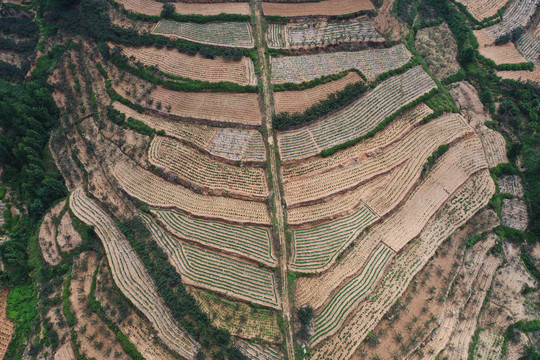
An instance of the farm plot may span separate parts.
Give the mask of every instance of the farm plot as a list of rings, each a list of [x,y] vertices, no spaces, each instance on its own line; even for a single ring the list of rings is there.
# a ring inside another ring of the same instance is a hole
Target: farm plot
[[[199,54],[194,55],[190,55],[180,52],[175,49],[148,47],[131,47],[123,46],[121,52],[129,58],[133,57],[135,61],[139,61],[146,65],[158,67],[162,71],[173,75],[200,81],[217,82],[225,81],[237,83],[241,85],[256,85],[257,81],[254,66],[252,60],[247,57],[243,57],[240,61],[228,60],[216,57],[212,59],[206,57]]]
[[[123,113],[128,117],[134,118],[157,130],[163,130],[168,135],[182,142],[193,145],[209,153],[214,156],[231,161],[245,161],[264,162],[265,158],[265,149],[261,134],[257,130],[235,129],[221,128],[195,124],[181,121],[172,121],[163,116],[141,114],[130,108],[116,101],[113,105],[115,109]]]
[[[524,192],[520,176],[514,175],[501,176],[503,177],[498,178],[498,182],[501,194],[508,193],[506,194],[511,194],[515,197],[520,197],[520,198],[524,196]]]
[[[535,35],[528,32],[525,32],[520,38],[517,43],[517,47],[518,49],[528,61],[534,62],[538,66],[540,66],[540,37],[535,36]]]
[[[180,185],[173,184],[152,173],[132,164],[118,162],[113,170],[113,174],[128,194],[152,206],[164,208],[174,208],[182,210],[199,217],[211,219],[218,219],[243,224],[270,224],[268,209],[264,203],[246,201],[218,196],[207,196],[196,193]]]
[[[156,26],[153,31],[154,34],[165,35],[173,35],[183,39],[195,42],[203,43],[222,46],[235,47],[242,47],[251,48],[255,45],[251,25],[247,22],[214,22],[201,24],[188,22],[179,22],[171,20],[161,20]]]
[[[520,27],[525,27],[534,13],[536,8],[537,0],[516,0],[511,2],[511,3],[507,10],[504,12],[502,21],[495,25],[486,29],[487,34],[495,40],[500,37]]]
[[[479,21],[481,21],[486,18],[488,18],[497,14],[498,10],[502,8],[507,2],[507,0],[456,0],[466,6],[468,11]]]
[[[271,58],[272,76],[271,82],[275,84],[290,83],[299,83],[319,78],[323,76],[338,73],[355,68],[363,72],[368,79],[371,79],[382,73],[398,68],[404,65],[411,59],[411,55],[404,45],[400,44],[390,48],[365,50],[352,52],[338,52],[309,55],[275,57]]]
[[[347,255],[336,264],[332,271],[319,276],[308,278],[302,278],[296,281],[297,291],[297,303],[302,304],[309,303],[313,308],[317,308],[339,284],[342,279],[352,276],[357,272],[357,264],[363,263],[366,259],[367,254],[371,253],[376,245],[381,242],[398,252],[407,242],[416,237],[429,220],[454,191],[462,185],[473,173],[486,166],[479,140],[476,137],[462,141],[453,147],[438,161],[436,166],[408,198],[403,205],[381,223],[372,227],[368,233],[360,237]]]
[[[182,277],[183,281],[191,285],[215,291],[243,300],[274,308],[279,308],[280,302],[276,289],[274,273],[270,271],[215,252],[204,250],[172,238],[164,231],[147,215],[142,216],[157,243],[167,254],[170,260]]]
[[[345,321],[346,315],[359,301],[370,293],[383,273],[395,253],[389,248],[380,243],[359,274],[350,280],[332,297],[328,303],[314,318],[314,324],[315,330],[311,340],[314,344],[323,336],[328,336],[336,332],[340,326]]]
[[[490,168],[494,167],[501,163],[508,163],[508,160],[506,152],[506,141],[504,137],[499,133],[491,129],[486,126],[481,126],[477,131],[483,146],[487,161]]]
[[[293,207],[307,202],[325,198],[357,187],[374,177],[381,175],[408,161],[403,167],[407,175],[417,178],[425,161],[440,145],[447,144],[472,132],[470,128],[458,114],[448,114],[415,129],[406,136],[385,149],[373,150],[369,156],[360,157],[330,168],[321,173],[313,173],[291,179],[284,184],[285,199],[288,205]],[[395,191],[402,192],[409,182],[400,177],[394,185],[398,187]]]
[[[102,241],[112,273],[115,282],[125,296],[151,321],[158,332],[161,339],[171,348],[187,357],[194,357],[200,346],[176,324],[167,307],[163,304],[151,279],[140,260],[132,249],[128,242],[116,226],[113,220],[79,189],[70,196],[70,206],[76,216],[87,224],[95,227],[96,232]]]
[[[274,104],[276,113],[280,113],[284,112],[291,113],[302,113],[310,107],[323,100],[326,100],[330,94],[343,90],[347,85],[362,81],[362,78],[355,72],[349,72],[348,74],[340,79],[316,86],[309,89],[297,91],[289,91],[273,92]]]
[[[226,124],[233,123],[253,127],[261,125],[262,117],[258,101],[258,95],[254,93],[200,93],[178,92],[159,86],[148,95],[156,102],[160,101],[163,106],[170,106],[170,113],[185,118],[215,121],[219,124]],[[212,103],[212,107],[207,105]]]
[[[176,13],[188,15],[192,14],[209,15],[218,15],[222,13],[234,14],[251,15],[251,8],[248,2],[230,2],[228,3],[179,3],[175,4],[175,9]],[[127,9],[137,13],[141,13],[149,15],[160,15],[163,8],[163,3],[155,0],[118,0],[117,2],[122,5]]]
[[[418,66],[402,74],[391,78],[383,82],[370,92],[338,111],[316,122],[299,129],[280,132],[278,138],[281,156],[283,160],[299,159],[315,155],[321,150],[330,148],[365,135],[385,119],[405,105],[418,98],[436,87],[435,81]],[[296,139],[307,136],[311,138],[311,142],[301,142]]]
[[[496,74],[504,79],[510,79],[525,82],[530,81],[537,84],[540,84],[540,68],[536,66],[532,72],[527,70],[517,71],[497,71]]]
[[[196,300],[201,308],[210,318],[215,326],[229,331],[234,336],[238,336],[245,339],[261,339],[266,342],[273,343],[278,343],[281,339],[281,333],[277,323],[278,321],[278,312],[274,310],[260,307],[255,307],[242,302],[232,300],[208,291],[201,290],[194,287],[187,287],[186,289]]]
[[[262,2],[263,13],[267,16],[277,16],[292,17],[305,16],[328,15],[339,15],[350,14],[362,11],[369,11],[375,8],[370,0],[323,0],[318,2],[294,3],[286,3]]]
[[[267,198],[268,192],[264,169],[249,166],[241,167],[228,164],[211,158],[171,138],[156,136],[152,142],[148,151],[149,162],[157,167],[173,173],[186,181],[195,185],[223,192],[240,194],[258,200],[263,200]]]
[[[502,64],[519,63],[528,62],[518,51],[516,47],[513,42],[508,42],[508,43],[500,45],[484,46],[486,47],[480,46],[479,49],[480,54],[494,61],[497,65]]]
[[[194,219],[175,211],[158,209],[152,209],[152,211],[169,232],[180,238],[195,242],[207,246],[232,252],[272,266],[276,263],[272,248],[270,230],[265,228],[250,226],[241,227],[207,220]]]
[[[349,358],[354,352],[368,333],[378,323],[407,287],[414,276],[424,265],[443,241],[456,229],[463,224],[488,202],[495,190],[494,185],[488,171],[484,170],[473,176],[461,188],[445,205],[438,216],[423,230],[418,239],[403,251],[395,256],[392,265],[372,294],[361,304],[357,311],[353,312],[350,319],[346,322],[340,332],[323,343],[312,352],[312,359]]]
[[[237,340],[236,345],[241,352],[251,360],[279,360],[283,359],[283,355],[281,351],[277,347],[273,346],[262,346],[256,343],[252,343],[242,340]]]
[[[335,43],[361,41],[379,42],[383,43],[386,40],[376,31],[368,17],[361,17],[352,21],[341,22],[311,21],[302,24],[294,23],[283,25],[275,24],[271,24],[267,31],[267,40],[270,47],[277,48],[300,47],[322,46]]]
[[[290,270],[301,272],[310,272],[321,271],[329,267],[336,257],[340,253],[354,240],[355,240],[364,229],[379,218],[367,206],[361,206],[359,210],[353,214],[331,222],[302,229],[293,230],[293,253],[292,262],[290,266]]]

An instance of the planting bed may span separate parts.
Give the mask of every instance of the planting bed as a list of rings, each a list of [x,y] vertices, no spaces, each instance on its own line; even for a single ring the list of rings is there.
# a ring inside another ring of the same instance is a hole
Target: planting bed
[[[505,193],[507,194],[511,194],[515,197],[520,197],[520,198],[524,196],[524,192],[520,176],[514,175],[509,175],[498,178],[498,183],[500,190],[501,195]]]
[[[487,34],[494,39],[496,39],[504,35],[509,33],[515,29],[527,25],[527,24],[534,13],[537,5],[537,0],[513,0],[503,15],[503,20],[499,23],[486,29]]]
[[[444,206],[437,217],[423,230],[418,239],[403,251],[396,255],[390,268],[374,291],[360,306],[358,310],[352,314],[339,333],[331,337],[312,352],[312,359],[343,358],[349,358],[354,352],[368,333],[382,318],[387,311],[406,288],[414,276],[432,256],[441,243],[456,229],[488,202],[495,190],[494,185],[488,171],[484,170],[471,178],[451,198]]]
[[[310,89],[295,91],[286,91],[274,92],[274,105],[276,113],[288,112],[289,113],[301,113],[321,101],[327,99],[330,94],[343,90],[347,85],[361,81],[363,79],[355,72],[349,72],[348,74],[340,79],[316,86]]]
[[[345,247],[358,237],[361,232],[378,218],[367,206],[361,206],[360,209],[351,215],[324,224],[296,230],[293,231],[293,254],[290,269],[299,272],[312,272],[324,270],[330,266],[331,262],[335,261],[336,256],[343,251]]]
[[[183,281],[191,285],[215,291],[246,301],[273,308],[279,308],[280,302],[276,288],[274,273],[255,265],[249,264],[234,258],[200,248],[183,242],[170,236],[157,225],[150,217],[143,214],[143,218],[151,231],[154,239],[165,252],[176,269],[182,276]]]
[[[276,84],[289,83],[299,83],[319,78],[323,76],[338,73],[355,68],[363,72],[368,79],[371,79],[382,73],[398,68],[404,65],[411,59],[411,55],[404,45],[397,45],[390,48],[376,49],[348,52],[342,52],[324,53],[308,55],[276,57],[272,58],[271,64],[272,70],[272,83]]]
[[[222,13],[249,15],[251,12],[251,8],[248,2],[231,2],[229,3],[177,3],[175,4],[176,13],[190,15],[190,14],[211,15],[218,15]],[[163,3],[155,0],[118,0],[117,2],[122,5],[127,9],[137,13],[141,13],[149,15],[160,15],[163,8]]]
[[[281,351],[277,347],[271,346],[262,346],[256,343],[252,343],[242,340],[238,340],[236,344],[240,351],[251,360],[279,360],[283,359],[283,355]]]
[[[311,21],[304,23],[290,23],[285,25],[279,24],[270,24],[267,30],[266,36],[269,47],[274,48],[290,48],[301,47],[324,46],[330,44],[345,42],[357,42],[364,41],[384,43],[384,38],[376,31],[368,17],[361,17],[351,21],[338,22],[316,21]]]
[[[114,174],[124,190],[130,195],[150,205],[163,208],[174,208],[185,211],[193,215],[204,218],[217,219],[243,224],[269,224],[270,220],[266,204],[217,196],[207,196],[196,193],[180,185],[173,184],[152,173],[132,164],[118,162],[114,169]]]
[[[275,265],[276,260],[273,255],[270,231],[265,228],[250,226],[245,226],[241,227],[213,221],[194,219],[175,211],[169,210],[152,209],[152,213],[156,216],[169,232],[180,238],[199,243],[203,245],[212,247],[218,250],[221,249],[243,256],[251,258],[256,261],[263,262],[270,265]]]
[[[150,47],[131,47],[123,46],[121,52],[129,58],[133,57],[135,61],[139,61],[145,65],[154,66],[166,73],[195,80],[214,82],[219,82],[224,81],[237,83],[241,85],[256,85],[257,81],[254,66],[252,60],[247,57],[243,57],[240,61],[228,60],[217,57],[210,59],[199,54],[193,55],[186,54],[173,49]]]
[[[161,20],[156,26],[153,31],[154,34],[167,35],[173,35],[186,40],[208,44],[233,47],[243,47],[250,48],[254,46],[254,41],[251,27],[248,22],[213,22],[201,24],[188,22],[179,22],[171,20]]]
[[[265,149],[261,134],[255,130],[222,128],[195,124],[191,122],[175,121],[166,118],[166,116],[141,114],[130,108],[116,101],[113,106],[128,117],[132,117],[143,122],[152,128],[165,131],[167,135],[172,137],[180,141],[197,147],[211,155],[231,161],[246,161],[263,162],[265,159]]]
[[[268,189],[264,169],[249,166],[243,167],[232,165],[213,159],[202,153],[172,138],[156,136],[152,142],[148,151],[148,156],[150,163],[168,172],[172,172],[185,181],[203,189],[209,189],[227,193],[236,193],[257,200],[264,200],[268,195]]]
[[[112,273],[115,282],[125,296],[151,321],[158,332],[161,339],[170,347],[187,357],[193,357],[199,348],[198,344],[186,334],[184,330],[178,327],[170,314],[169,310],[162,302],[152,280],[146,271],[143,264],[132,249],[128,242],[116,226],[113,220],[79,189],[72,193],[70,200],[70,206],[76,216],[89,225],[94,226],[96,232],[102,241]]]
[[[264,15],[271,16],[295,17],[302,16],[327,15],[339,15],[350,14],[362,11],[369,11],[374,10],[373,3],[369,0],[321,0],[323,1],[299,3],[288,3],[262,2],[262,6]]]
[[[519,52],[513,42],[509,42],[501,45],[492,45],[484,47],[480,46],[479,49],[480,54],[494,61],[497,65],[501,64],[522,63],[527,61]]]
[[[373,90],[344,108],[302,128],[294,130],[279,132],[278,139],[282,160],[299,159],[315,155],[324,149],[328,149],[332,147],[363,136],[373,129],[386,118],[398,110],[436,87],[436,85],[429,75],[418,66],[409,70],[403,74],[392,77],[384,81]]]
[[[540,32],[538,35],[532,34],[526,31],[520,38],[517,43],[517,47],[519,50],[527,60],[533,62],[538,66],[540,66]]]
[[[5,288],[0,288],[0,358],[4,358],[6,352],[12,336],[13,330],[13,323],[6,317],[7,299],[8,294],[9,290]]]
[[[499,133],[485,126],[481,126],[477,131],[483,146],[487,161],[490,168],[494,167],[501,163],[508,163],[508,160],[506,152],[506,141],[504,137]]]

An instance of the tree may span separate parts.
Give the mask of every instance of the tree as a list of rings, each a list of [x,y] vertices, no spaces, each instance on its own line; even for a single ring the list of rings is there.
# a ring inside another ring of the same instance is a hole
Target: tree
[[[175,10],[175,5],[171,3],[164,3],[163,5],[163,9],[161,13],[161,16],[165,18],[169,18],[171,15],[175,13],[176,9]]]

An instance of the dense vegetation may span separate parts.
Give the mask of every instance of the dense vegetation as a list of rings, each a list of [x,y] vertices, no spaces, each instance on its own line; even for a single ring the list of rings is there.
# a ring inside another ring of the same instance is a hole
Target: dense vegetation
[[[15,64],[0,60],[0,75],[10,80],[22,80],[30,68],[30,63],[28,59],[33,57],[31,55],[35,50],[39,37],[38,27],[33,20],[25,17],[12,17],[2,17],[2,21],[0,21],[0,51],[11,51],[20,55],[22,62]],[[15,35],[21,39],[16,41],[9,35]]]

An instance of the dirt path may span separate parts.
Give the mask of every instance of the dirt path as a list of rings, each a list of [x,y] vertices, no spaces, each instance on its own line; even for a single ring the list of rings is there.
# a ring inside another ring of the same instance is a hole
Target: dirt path
[[[265,36],[262,25],[263,18],[260,0],[251,0],[252,7],[256,18],[256,25],[254,30],[255,42],[257,49],[261,72],[259,81],[262,86],[262,91],[261,95],[263,104],[263,136],[265,136],[267,141],[267,154],[268,164],[267,168],[270,174],[271,183],[269,185],[273,194],[272,198],[273,202],[274,214],[280,248],[279,265],[282,302],[282,309],[285,328],[286,359],[292,360],[295,358],[294,353],[294,346],[291,309],[288,275],[287,245],[285,231],[285,215],[283,210],[279,171],[279,161],[276,136],[272,126],[273,102],[270,87],[270,72],[269,61],[266,57],[265,51],[267,47],[265,40]]]

